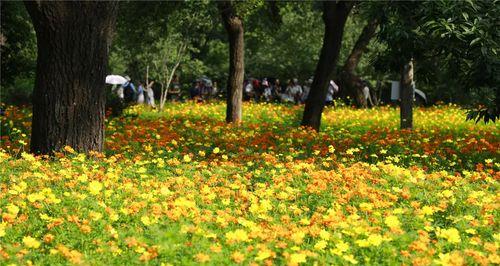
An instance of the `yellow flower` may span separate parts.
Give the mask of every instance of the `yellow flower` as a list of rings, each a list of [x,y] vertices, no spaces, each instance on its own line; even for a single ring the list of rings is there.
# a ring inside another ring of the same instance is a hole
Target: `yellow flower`
[[[334,153],[335,152],[335,148],[331,145],[328,146],[329,152],[330,153]]]
[[[323,229],[322,229],[319,234],[320,238],[324,240],[329,240],[331,235],[329,232]]]
[[[472,235],[476,234],[478,232],[474,229],[467,229],[465,232]]]
[[[421,214],[426,215],[432,215],[434,213],[434,209],[432,207],[428,206],[423,206],[421,210]]]
[[[390,228],[399,228],[401,224],[397,217],[393,215],[388,215],[384,220],[385,224]]]
[[[498,242],[500,242],[500,233],[495,233],[493,236],[494,239]]]
[[[5,228],[6,230],[6,223],[2,222],[1,224],[0,222],[0,237],[2,237],[6,235]]]
[[[260,250],[258,253],[256,258],[255,259],[255,260],[260,261],[264,260],[270,257],[272,254],[269,250],[265,249],[264,250]]]
[[[361,240],[356,240],[355,243],[360,247],[368,247],[370,245],[368,241],[366,240],[368,239],[359,239]]]
[[[318,241],[315,245],[314,248],[321,251],[325,249],[327,245],[327,242],[323,240]]]
[[[146,173],[147,171],[148,170],[144,167],[143,166],[139,167],[136,171],[136,173],[143,174],[141,173]]]
[[[102,190],[103,186],[99,181],[91,181],[88,186],[88,190],[89,190],[91,194],[97,195]]]
[[[299,222],[300,222],[300,224],[304,225],[308,225],[310,224],[310,220],[307,218],[306,217],[302,218]]]
[[[191,162],[191,157],[190,156],[186,154],[186,155],[183,156],[183,161],[187,163]]]
[[[87,182],[88,178],[88,177],[85,173],[81,175],[77,178],[78,181],[83,182]]]
[[[75,151],[72,147],[68,146],[66,146],[63,148],[66,152],[71,153],[75,153]]]
[[[231,258],[237,263],[242,263],[245,259],[245,255],[237,251],[233,253],[232,252]]]
[[[299,244],[301,244],[303,241],[304,236],[305,238],[305,233],[301,231],[295,233],[293,233],[291,237],[291,239],[294,243]]]
[[[35,249],[39,248],[41,244],[40,241],[39,241],[34,238],[30,236],[27,236],[23,238],[23,242],[25,246],[29,248],[33,248]]]
[[[379,246],[382,242],[383,239],[381,235],[377,234],[373,234],[369,236],[368,239],[367,239],[370,244],[374,246]]]
[[[374,246],[378,246],[382,243],[383,239],[381,235],[377,234],[370,234],[367,239],[356,240],[356,243],[361,247],[367,247],[371,245]]]
[[[16,216],[19,212],[19,207],[13,204],[9,204],[8,206],[7,204],[7,209],[8,213],[13,215]]]
[[[152,223],[149,217],[147,216],[143,216],[141,217],[141,221],[144,225],[148,226],[152,224]]]
[[[364,202],[359,205],[359,206],[362,211],[371,211],[373,209],[373,205],[372,203],[368,203]]]
[[[206,254],[202,253],[199,253],[195,255],[196,262],[197,261],[201,263],[204,263],[210,261],[210,256]]]
[[[89,219],[90,217],[93,221],[97,221],[101,219],[103,215],[101,213],[93,211],[90,211],[89,214]]]
[[[352,254],[348,254],[350,255],[345,255],[344,254],[343,259],[351,263],[352,264],[358,264],[358,262],[354,257]]]
[[[305,263],[307,258],[308,257],[304,254],[299,253],[295,253],[290,255],[289,261],[291,265],[296,265],[301,263]]]
[[[273,207],[271,201],[269,200],[262,200],[261,199],[260,204],[256,202],[252,203],[252,204],[249,209],[250,211],[251,212],[257,214],[264,214],[271,210],[272,210]]]
[[[34,156],[28,153],[22,152],[21,157],[27,161],[28,161],[32,162],[36,160]]]
[[[435,264],[440,265],[447,266],[464,265],[464,262],[462,257],[457,252],[453,252],[453,254],[451,253],[444,253],[446,254],[441,253],[438,255],[439,259],[435,259],[434,262]]]
[[[39,193],[32,193],[27,196],[28,201],[32,203],[39,200],[41,201],[41,200],[45,199],[45,196],[43,194]]]
[[[220,151],[221,150],[217,147],[213,149],[213,154],[218,154]]]
[[[332,253],[339,256],[341,255],[349,249],[349,245],[345,242],[343,241],[339,241],[341,242],[337,243],[334,249],[331,249],[331,253]]]
[[[441,193],[442,196],[448,198],[452,197],[453,196],[453,192],[450,190],[443,190]]]
[[[443,229],[437,230],[437,236],[441,238],[445,238],[448,242],[453,243],[460,243],[461,241],[460,235],[458,230],[455,228],[450,228],[448,229]]]
[[[492,264],[499,265],[500,263],[500,256],[496,254],[490,254],[488,257],[488,259]]]
[[[248,235],[246,231],[241,229],[237,229],[237,230],[231,232],[227,232],[225,235],[227,240],[230,242],[244,242],[249,240]]]

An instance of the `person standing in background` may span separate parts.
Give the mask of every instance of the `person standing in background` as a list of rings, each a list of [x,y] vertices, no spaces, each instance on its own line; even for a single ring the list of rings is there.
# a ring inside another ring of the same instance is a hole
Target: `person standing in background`
[[[148,85],[145,91],[146,99],[146,104],[150,106],[154,109],[156,108],[156,106],[154,96],[154,92],[152,88],[152,83],[149,85]]]
[[[144,90],[143,84],[140,81],[138,86],[137,93],[138,93],[137,102],[139,104],[144,104],[145,101]]]
[[[309,91],[310,93],[310,88],[313,80],[310,77],[305,83],[303,87],[303,91],[301,99],[301,103],[305,103],[308,97]]]

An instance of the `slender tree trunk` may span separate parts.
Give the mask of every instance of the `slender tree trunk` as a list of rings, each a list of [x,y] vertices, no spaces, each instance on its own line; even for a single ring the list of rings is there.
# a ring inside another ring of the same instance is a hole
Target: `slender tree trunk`
[[[355,73],[356,68],[371,39],[374,37],[376,30],[379,24],[379,20],[376,16],[367,23],[363,29],[354,46],[344,65],[343,70],[348,72]]]
[[[49,154],[68,145],[79,151],[102,151],[104,138],[105,100],[105,78],[107,70],[108,56],[117,9],[117,2],[40,2],[25,2],[26,7],[32,19],[37,37],[38,54],[35,85],[34,89],[31,143],[31,152],[38,154]]]
[[[377,28],[379,24],[379,20],[377,17],[373,17],[364,27],[344,65],[342,71],[341,76],[341,80],[340,84],[343,91],[343,96],[349,96],[356,100],[356,104],[360,107],[367,107],[367,102],[364,96],[363,91],[364,86],[360,79],[356,73],[356,68],[370,41],[374,36]]]
[[[413,62],[411,61],[404,65],[402,72],[401,79],[400,96],[401,100],[400,107],[400,129],[413,129],[413,96],[414,98],[413,91]]]
[[[242,19],[237,15],[235,9],[229,1],[224,1],[222,2],[218,2],[218,7],[221,14],[223,23],[227,32],[229,40],[229,51],[230,59],[229,74],[227,86],[227,99],[226,122],[231,123],[237,123],[241,122],[242,116],[242,101],[243,91],[244,69],[244,31]]]
[[[334,72],[338,58],[341,46],[343,36],[344,28],[346,21],[354,2],[340,2],[327,1],[323,3],[323,18],[325,25],[325,31],[322,49],[318,63],[315,72],[314,77],[309,96],[306,102],[302,121],[302,125],[313,128],[314,130],[319,131],[321,120],[321,116],[324,108],[327,92],[329,80]]]

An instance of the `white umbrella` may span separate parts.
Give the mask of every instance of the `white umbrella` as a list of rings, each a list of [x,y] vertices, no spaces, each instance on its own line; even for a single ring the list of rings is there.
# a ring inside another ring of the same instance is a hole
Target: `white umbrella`
[[[107,75],[106,78],[105,83],[110,84],[116,85],[120,85],[126,83],[127,81],[127,79],[119,75]]]

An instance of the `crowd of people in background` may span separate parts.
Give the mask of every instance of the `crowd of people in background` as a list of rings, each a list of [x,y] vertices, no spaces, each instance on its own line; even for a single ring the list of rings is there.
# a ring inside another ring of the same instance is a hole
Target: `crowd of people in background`
[[[249,101],[249,100],[271,102],[278,102],[299,104],[303,104],[308,98],[313,80],[311,78],[305,81],[303,85],[300,84],[297,78],[292,79],[287,81],[286,85],[282,84],[279,79],[267,78],[260,79],[252,78],[245,80],[243,88],[244,100]],[[326,100],[326,104],[333,104],[333,99],[339,92],[339,86],[332,80],[329,82]]]
[[[126,82],[119,86],[114,86],[112,89],[113,91],[123,103],[128,104],[146,104],[156,109],[156,106],[154,96],[154,92],[151,86],[145,86],[148,88],[145,88],[142,82],[139,82],[137,88],[135,86],[132,82],[129,76],[125,76]]]
[[[306,102],[313,82],[312,78],[308,79],[301,85],[297,78],[290,79],[286,84],[282,84],[280,80],[275,78],[265,78],[261,79],[249,78],[244,81],[243,88],[243,101],[268,102],[276,102],[302,104]],[[125,76],[126,82],[120,86],[113,87],[113,92],[126,104],[145,104],[156,109],[153,86],[145,86],[139,81],[137,88],[132,82],[129,76]],[[205,102],[218,97],[219,90],[216,83],[205,76],[194,81],[189,90],[189,98],[194,101],[199,102]],[[181,100],[181,85],[177,76],[174,76],[168,91],[168,97],[172,100]],[[338,94],[340,90],[339,86],[331,79],[328,85],[326,100],[325,104],[330,105],[334,103],[334,99]]]
[[[192,84],[192,86],[189,91],[190,95],[190,98],[195,101],[199,102],[208,101],[211,99],[216,98],[218,92],[217,83],[218,82],[213,82],[209,79],[205,77],[202,78],[198,79]]]

